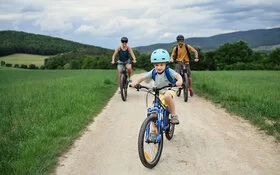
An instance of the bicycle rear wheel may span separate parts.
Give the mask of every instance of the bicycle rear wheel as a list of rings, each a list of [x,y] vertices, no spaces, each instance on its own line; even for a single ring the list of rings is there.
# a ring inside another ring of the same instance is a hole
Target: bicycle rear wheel
[[[188,78],[187,73],[183,73],[185,74],[183,75],[185,80],[183,89],[184,95],[184,101],[187,102],[188,100]]]
[[[148,168],[153,168],[157,164],[160,159],[163,147],[163,136],[162,129],[159,134],[158,132],[157,125],[157,117],[147,117],[144,121],[141,127],[138,138],[138,151],[140,159],[143,165]],[[160,135],[160,139],[159,142],[156,142],[157,137],[159,137]]]
[[[127,79],[126,75],[122,74],[121,75],[120,80],[120,84],[121,96],[123,101],[126,101],[127,97],[127,86],[128,82],[127,84]]]

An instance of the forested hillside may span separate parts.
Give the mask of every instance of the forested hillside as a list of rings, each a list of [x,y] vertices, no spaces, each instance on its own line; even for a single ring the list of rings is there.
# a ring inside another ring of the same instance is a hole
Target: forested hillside
[[[13,31],[0,31],[0,56],[4,56],[16,53],[38,54],[39,55],[55,55],[59,53],[61,53],[78,50],[82,48],[85,49],[89,49],[96,53],[101,53],[110,52],[110,50],[99,47],[92,46],[58,38],[42,35],[23,32]]]
[[[251,48],[255,48],[263,46],[270,46],[280,44],[280,28],[276,28],[272,29],[263,29],[244,31],[229,33],[225,34],[221,34],[209,37],[198,37],[188,38],[186,35],[186,43],[190,44],[190,45],[199,47],[203,50],[205,51],[214,50],[218,48],[220,46],[226,43],[230,43],[235,42],[241,40],[246,42]],[[162,48],[170,51],[172,47],[177,42],[173,42],[171,43],[162,43],[145,46],[139,47],[135,47],[135,49],[139,51],[141,53],[146,53],[151,52],[156,48]],[[177,36],[174,36],[174,41],[176,37]]]

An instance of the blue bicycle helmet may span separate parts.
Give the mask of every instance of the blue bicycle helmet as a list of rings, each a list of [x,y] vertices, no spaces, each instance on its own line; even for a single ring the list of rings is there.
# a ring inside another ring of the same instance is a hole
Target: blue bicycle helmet
[[[166,62],[170,62],[170,56],[168,52],[169,51],[167,51],[163,49],[157,49],[153,51],[150,58],[151,63],[155,63]]]

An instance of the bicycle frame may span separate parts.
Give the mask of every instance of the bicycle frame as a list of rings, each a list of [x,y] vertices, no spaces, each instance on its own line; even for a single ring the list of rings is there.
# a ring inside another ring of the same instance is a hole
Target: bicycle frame
[[[155,141],[155,143],[158,143],[161,139],[162,135],[161,133],[166,131],[169,127],[168,118],[170,112],[167,106],[164,105],[159,98],[159,90],[163,89],[164,87],[162,88],[156,89],[158,88],[153,88],[152,92],[149,89],[147,93],[154,95],[153,107],[147,109],[147,117],[157,117],[157,137]],[[154,143],[149,140],[149,133],[150,135],[149,127],[147,127],[146,130],[146,142],[149,143]],[[155,94],[151,93],[153,92],[155,92]],[[171,86],[166,86],[166,87],[170,87]],[[145,88],[147,89],[146,86]]]
[[[117,62],[116,64],[118,65],[119,64],[123,65],[122,69],[121,74],[123,74],[127,76],[129,76],[127,74],[128,72],[126,66],[127,63],[128,65],[128,62]]]
[[[185,60],[184,59],[182,63],[177,62],[175,63],[179,63],[182,67],[181,72],[180,70],[180,74],[182,77],[184,81],[184,75],[183,77],[184,73],[187,73],[188,76],[188,71],[187,67],[188,63],[187,65]],[[186,79],[185,81],[187,81]]]

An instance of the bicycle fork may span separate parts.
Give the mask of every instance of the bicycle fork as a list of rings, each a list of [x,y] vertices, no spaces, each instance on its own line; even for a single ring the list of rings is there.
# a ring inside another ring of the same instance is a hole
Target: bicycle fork
[[[146,137],[145,142],[148,143],[156,143],[160,142],[162,135],[161,136],[161,131],[163,123],[161,122],[162,120],[162,110],[160,109],[154,109],[148,108],[148,112],[147,117],[155,117],[157,118],[156,122],[157,123],[153,122],[146,127]],[[151,129],[152,128],[153,133],[150,133]],[[152,138],[151,140],[151,136],[152,134]],[[153,126],[150,126],[151,125]]]

